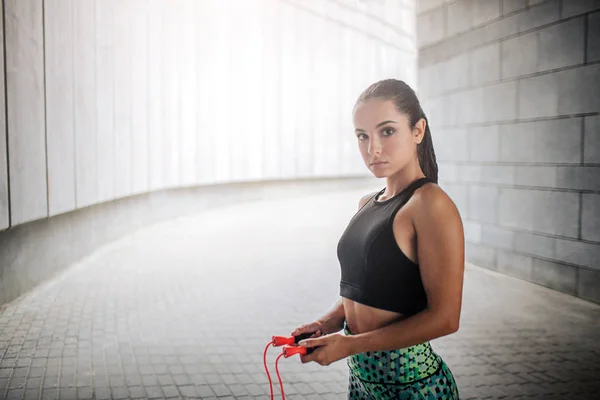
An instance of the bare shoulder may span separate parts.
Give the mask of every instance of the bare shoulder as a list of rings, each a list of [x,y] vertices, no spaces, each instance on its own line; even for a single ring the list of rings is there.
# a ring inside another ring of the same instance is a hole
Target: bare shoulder
[[[361,198],[359,202],[359,209],[361,209],[369,200],[372,197],[379,192],[373,192],[371,193],[366,195]]]
[[[460,214],[454,202],[446,192],[441,187],[434,183],[427,183],[414,193],[415,207],[415,218],[418,219],[437,220],[442,218],[446,221],[457,218],[460,220]]]

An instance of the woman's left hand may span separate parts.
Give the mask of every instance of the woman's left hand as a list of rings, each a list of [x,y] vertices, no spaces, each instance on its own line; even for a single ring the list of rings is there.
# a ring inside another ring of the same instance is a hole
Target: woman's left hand
[[[326,366],[334,362],[347,357],[351,355],[351,337],[338,333],[334,333],[315,338],[306,339],[299,342],[299,345],[307,347],[317,347],[311,354],[300,356],[302,363],[314,361],[323,366]]]

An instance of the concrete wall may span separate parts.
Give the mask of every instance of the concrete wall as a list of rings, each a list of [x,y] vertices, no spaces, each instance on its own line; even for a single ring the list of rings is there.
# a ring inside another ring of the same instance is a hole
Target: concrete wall
[[[382,77],[395,76],[417,84],[414,0],[380,2],[265,0],[6,0],[3,4],[6,58],[2,64],[6,69],[6,104],[0,104],[0,230],[111,200],[164,189],[235,182],[364,175],[368,173],[359,156],[352,131],[351,110],[355,99],[366,86]],[[402,29],[395,28],[394,21],[403,21]]]
[[[468,261],[600,303],[600,89],[600,2],[583,0],[546,1],[518,0],[419,0],[417,23],[419,47],[419,95],[429,118],[440,167],[440,182],[455,200],[465,221]]]

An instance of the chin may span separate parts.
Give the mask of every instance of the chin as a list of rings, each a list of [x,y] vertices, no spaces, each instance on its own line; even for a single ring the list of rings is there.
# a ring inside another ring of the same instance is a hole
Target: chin
[[[384,178],[388,177],[389,174],[390,173],[379,170],[374,170],[370,168],[369,169],[370,171],[374,177],[379,178]]]
[[[373,176],[376,178],[386,178],[388,175],[384,173],[379,172],[379,173],[374,172],[372,171]]]

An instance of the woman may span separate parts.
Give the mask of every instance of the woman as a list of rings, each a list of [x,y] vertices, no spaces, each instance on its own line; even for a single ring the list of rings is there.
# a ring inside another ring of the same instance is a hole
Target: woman
[[[331,310],[316,321],[296,328],[291,335],[309,332],[317,333],[298,344],[316,348],[311,354],[301,357],[303,363],[313,361],[325,366],[346,357],[349,368],[348,399],[458,399],[458,391],[453,375],[442,359],[432,350],[429,341],[458,331],[461,310],[464,269],[464,234],[459,212],[450,198],[437,184],[437,167],[428,121],[413,90],[404,82],[390,79],[374,83],[362,93],[355,106],[353,116],[358,145],[365,164],[377,178],[386,178],[386,187],[380,191],[363,197],[359,202],[359,208],[341,237],[337,249],[341,267],[340,298]],[[343,328],[345,335],[336,333]]]

